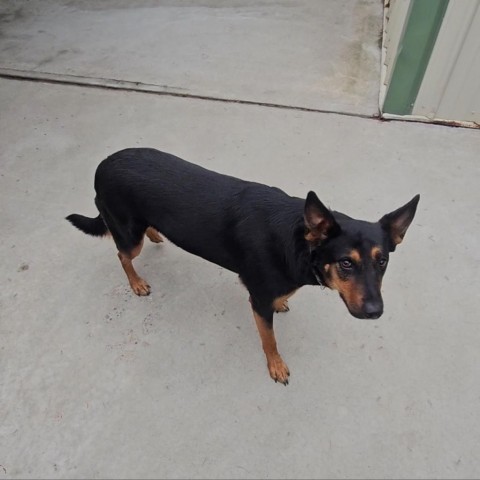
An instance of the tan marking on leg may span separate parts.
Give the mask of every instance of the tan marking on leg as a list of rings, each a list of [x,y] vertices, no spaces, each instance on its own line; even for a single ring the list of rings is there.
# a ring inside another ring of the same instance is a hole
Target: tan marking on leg
[[[140,277],[135,270],[133,266],[132,260],[140,254],[143,244],[143,238],[139,245],[132,250],[129,255],[122,252],[118,251],[118,257],[125,272],[129,281],[131,287],[135,294],[141,296],[145,296],[150,294],[150,287],[147,282]]]
[[[296,291],[296,289],[288,294],[278,297],[274,300],[272,305],[274,309],[277,313],[280,312],[287,312],[289,311],[288,300]]]
[[[145,232],[147,237],[154,243],[160,243],[164,241],[164,239],[157,230],[152,227],[148,227]]]
[[[288,378],[290,373],[288,368],[278,352],[274,333],[273,326],[270,326],[266,320],[253,310],[254,316],[261,339],[264,352],[266,356],[268,369],[271,377],[276,382],[280,382],[287,386],[288,383]]]

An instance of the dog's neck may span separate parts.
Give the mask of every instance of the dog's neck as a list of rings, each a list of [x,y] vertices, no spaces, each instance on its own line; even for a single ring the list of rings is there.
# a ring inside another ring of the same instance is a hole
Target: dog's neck
[[[315,267],[312,264],[311,269],[313,274],[317,282],[320,287],[325,288],[326,286],[321,275],[319,271],[317,271]]]

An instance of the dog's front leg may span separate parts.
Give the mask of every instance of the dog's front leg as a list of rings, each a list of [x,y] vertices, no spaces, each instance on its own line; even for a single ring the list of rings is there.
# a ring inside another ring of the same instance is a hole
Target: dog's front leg
[[[261,339],[264,352],[266,356],[268,369],[271,377],[276,382],[282,382],[285,386],[289,383],[288,378],[290,375],[289,369],[281,357],[278,351],[273,326],[273,308],[270,312],[262,309],[262,314],[257,312],[252,301],[252,308],[254,316]]]

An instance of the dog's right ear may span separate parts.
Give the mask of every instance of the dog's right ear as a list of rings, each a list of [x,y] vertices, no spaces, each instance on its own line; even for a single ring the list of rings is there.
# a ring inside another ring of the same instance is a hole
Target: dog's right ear
[[[322,203],[314,192],[310,191],[307,196],[305,203],[304,214],[304,218],[306,229],[305,237],[307,241],[317,244],[328,238],[336,235],[340,232],[340,228],[338,224],[335,220],[331,211],[326,207]]]

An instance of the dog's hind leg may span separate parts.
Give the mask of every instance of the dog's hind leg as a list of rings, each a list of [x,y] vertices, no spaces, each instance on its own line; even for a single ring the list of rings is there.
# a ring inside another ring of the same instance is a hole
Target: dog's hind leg
[[[132,260],[139,255],[143,246],[144,239],[144,235],[148,229],[147,224],[143,219],[136,217],[134,213],[119,202],[112,202],[108,205],[97,197],[95,201],[103,219],[114,240],[118,250],[118,257],[129,281],[131,287],[135,294],[142,296],[150,295],[150,287],[148,283],[138,275],[133,266]]]
[[[154,243],[160,243],[164,241],[164,239],[156,229],[150,226],[146,229],[146,236]]]
[[[135,247],[128,253],[120,251],[118,253],[118,257],[125,272],[129,281],[131,287],[135,294],[141,296],[145,296],[150,294],[150,285],[143,279],[138,275],[133,266],[132,260],[140,254],[143,244],[143,237],[139,244]]]

